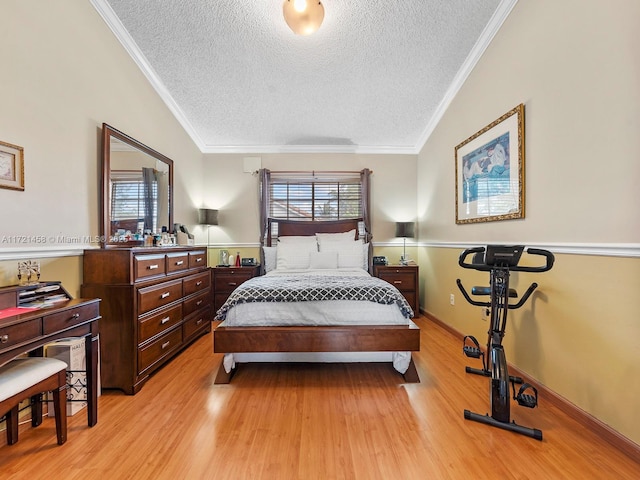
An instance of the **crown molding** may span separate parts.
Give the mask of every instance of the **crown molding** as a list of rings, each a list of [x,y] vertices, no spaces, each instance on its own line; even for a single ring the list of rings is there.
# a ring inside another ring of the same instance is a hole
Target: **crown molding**
[[[421,151],[429,138],[444,115],[449,106],[488,47],[494,37],[516,4],[518,0],[503,0],[499,5],[463,64],[457,73],[443,98],[439,104],[422,134],[415,148],[417,154]]]

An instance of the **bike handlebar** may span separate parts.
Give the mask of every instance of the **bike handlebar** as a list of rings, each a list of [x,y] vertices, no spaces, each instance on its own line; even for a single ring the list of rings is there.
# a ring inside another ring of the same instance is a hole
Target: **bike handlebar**
[[[526,251],[527,254],[545,257],[545,265],[541,266],[535,266],[531,267],[518,265],[505,267],[512,271],[516,271],[536,273],[546,272],[552,268],[554,263],[555,257],[550,251],[534,248],[528,248]],[[497,266],[482,263],[467,263],[466,260],[469,255],[483,253],[487,250],[485,247],[475,247],[464,250],[461,254],[458,262],[461,267],[468,269],[473,269],[481,271],[490,271]]]
[[[456,282],[460,291],[463,295],[466,300],[471,304],[475,306],[487,307],[491,307],[491,301],[482,302],[472,299],[462,284],[461,280],[457,278]],[[517,309],[522,307],[527,301],[531,295],[538,286],[538,284],[534,282],[529,287],[521,298],[517,303],[513,304],[507,304],[508,309]]]

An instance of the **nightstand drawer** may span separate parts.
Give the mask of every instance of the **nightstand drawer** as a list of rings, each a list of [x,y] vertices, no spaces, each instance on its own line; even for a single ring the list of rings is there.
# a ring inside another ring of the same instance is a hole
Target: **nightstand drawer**
[[[230,294],[240,285],[246,281],[254,277],[259,276],[260,272],[260,265],[255,266],[239,267],[214,267],[212,270],[213,276],[214,312],[218,310],[224,303]]]
[[[374,275],[383,280],[395,286],[401,292],[414,311],[415,315],[419,314],[419,273],[417,265],[402,266],[384,265],[374,265]]]
[[[230,293],[239,285],[253,277],[252,271],[245,271],[234,269],[228,272],[215,274],[215,284],[214,286],[216,294],[221,293]]]
[[[395,286],[399,290],[404,291],[409,290],[413,291],[416,287],[415,282],[415,276],[413,272],[406,272],[395,270],[387,270],[385,271],[381,271],[378,276],[382,279]]]

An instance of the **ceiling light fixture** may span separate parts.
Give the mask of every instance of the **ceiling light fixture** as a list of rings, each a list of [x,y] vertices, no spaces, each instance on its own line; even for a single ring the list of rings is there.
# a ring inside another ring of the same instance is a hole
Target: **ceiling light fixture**
[[[318,30],[321,25],[324,18],[324,8],[321,2],[317,0],[285,0],[283,4],[283,13],[286,23],[295,34],[300,35],[309,35]]]

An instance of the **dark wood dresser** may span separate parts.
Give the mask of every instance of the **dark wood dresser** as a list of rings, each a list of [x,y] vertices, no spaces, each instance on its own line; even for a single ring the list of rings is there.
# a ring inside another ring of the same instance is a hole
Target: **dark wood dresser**
[[[212,309],[211,304],[211,275],[207,263],[206,249],[195,247],[173,247],[121,248],[117,247],[97,250],[84,250],[82,295],[102,298],[100,331],[101,359],[101,387],[120,389],[129,394],[137,393],[152,373],[199,336],[211,330]]]
[[[417,317],[419,311],[419,271],[417,265],[374,265],[374,276],[378,277],[395,286],[402,294],[410,305]]]
[[[212,267],[213,277],[214,299],[214,314],[224,303],[236,287],[253,277],[259,276],[260,272],[260,265],[255,266],[237,267]]]

